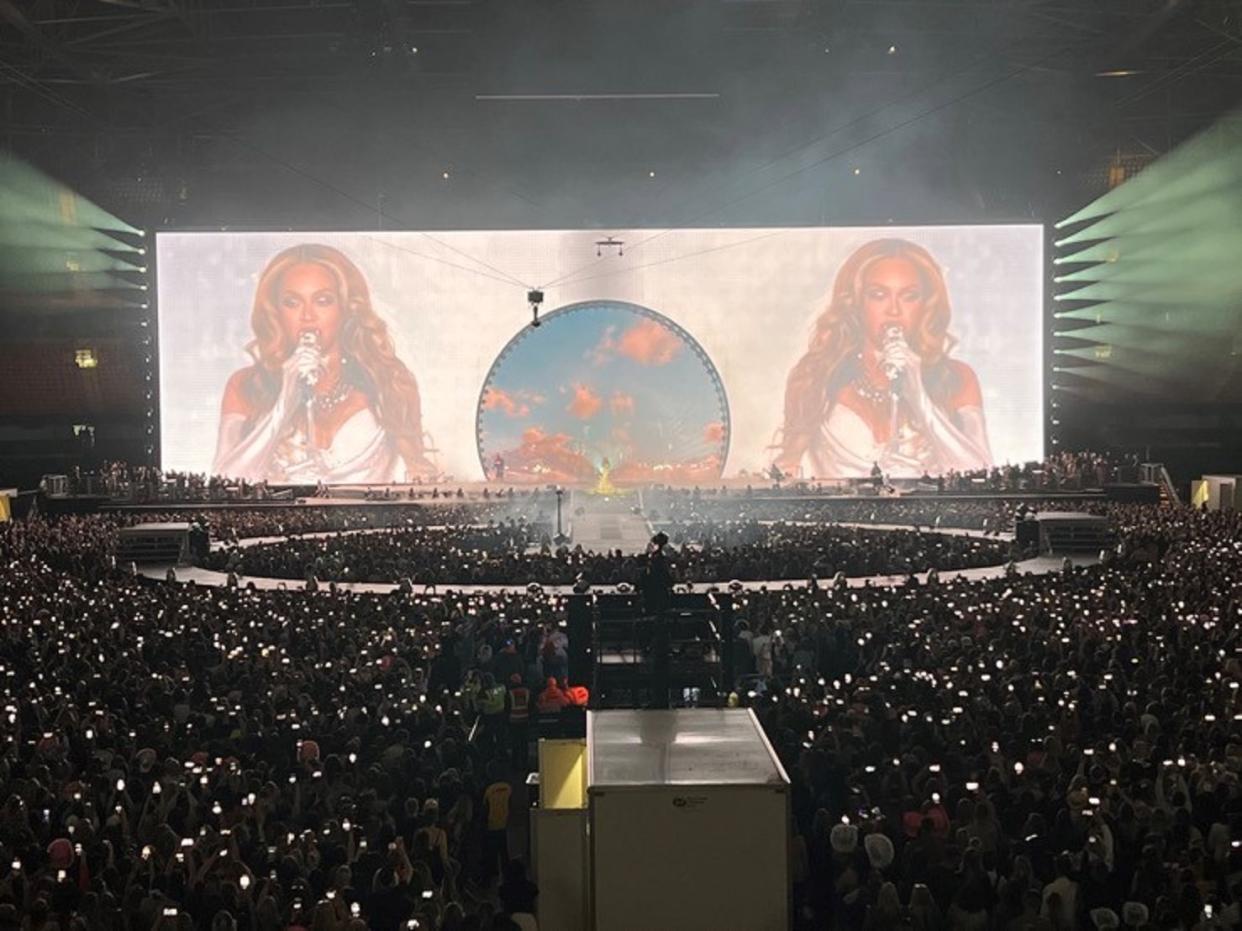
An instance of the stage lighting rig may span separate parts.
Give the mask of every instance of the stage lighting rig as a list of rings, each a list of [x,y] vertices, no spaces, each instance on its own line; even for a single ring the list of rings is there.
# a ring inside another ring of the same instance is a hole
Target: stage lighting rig
[[[532,319],[531,326],[536,328],[541,325],[541,321],[539,317],[539,309],[544,299],[544,293],[540,290],[529,290],[527,296],[532,314]]]
[[[609,236],[604,239],[596,241],[596,251],[597,257],[601,257],[605,249],[615,249],[617,257],[624,257],[624,242],[616,239],[612,236]]]

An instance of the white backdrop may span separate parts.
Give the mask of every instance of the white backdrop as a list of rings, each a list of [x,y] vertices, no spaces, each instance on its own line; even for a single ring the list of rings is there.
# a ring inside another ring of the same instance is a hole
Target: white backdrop
[[[733,436],[725,474],[761,468],[769,461],[768,446],[781,422],[785,376],[806,348],[812,324],[824,307],[839,265],[860,245],[880,237],[903,237],[926,247],[945,271],[953,312],[950,331],[958,340],[953,356],[973,366],[981,384],[992,450],[997,463],[1026,461],[1043,455],[1043,229],[1033,225],[941,227],[631,230],[611,234],[626,245],[623,257],[609,247],[597,258],[598,231],[161,233],[157,240],[162,452],[163,468],[207,472],[212,465],[223,386],[232,372],[249,364],[250,316],[257,280],[275,253],[297,243],[319,242],[339,248],[359,266],[369,282],[375,309],[389,323],[399,355],[414,374],[421,389],[424,425],[439,447],[441,468],[461,480],[482,479],[476,450],[475,415],[484,378],[500,350],[530,319],[526,288],[546,285],[544,311],[580,301],[609,299],[636,302],[670,318],[693,335],[713,361],[726,385]]]

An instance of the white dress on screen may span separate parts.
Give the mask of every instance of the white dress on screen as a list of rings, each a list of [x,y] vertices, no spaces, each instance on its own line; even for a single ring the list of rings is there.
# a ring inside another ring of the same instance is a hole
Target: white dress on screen
[[[923,473],[938,474],[951,470],[971,470],[992,465],[985,439],[980,450],[978,441],[970,441],[971,436],[984,436],[982,412],[977,408],[962,408],[956,414],[963,427],[953,424],[953,416],[933,404],[927,404],[926,416],[927,428],[921,429],[902,417],[892,440],[877,442],[870,424],[852,408],[843,403],[830,403],[819,429],[802,462],[804,473],[817,478],[864,478],[870,476],[873,465],[878,464],[885,476],[912,477]]]
[[[405,482],[406,474],[403,460],[371,409],[367,407],[355,412],[338,428],[328,448],[317,448],[308,437],[305,418],[298,418],[277,437],[275,428],[276,418],[270,412],[233,446],[217,458],[215,469],[217,474],[257,481],[298,484],[376,484]],[[239,414],[228,414],[221,421],[221,438],[237,430],[245,420]]]

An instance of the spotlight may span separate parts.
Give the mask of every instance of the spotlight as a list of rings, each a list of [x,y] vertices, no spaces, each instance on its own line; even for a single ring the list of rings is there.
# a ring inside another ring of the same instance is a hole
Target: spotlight
[[[656,173],[653,169],[648,172],[648,177],[653,180],[656,176]]]
[[[895,55],[897,52],[897,45],[890,45],[887,50],[887,54],[891,55]]]
[[[450,179],[450,172],[446,170],[442,172],[442,179],[446,181]]]
[[[859,167],[855,167],[852,172],[854,176],[859,176],[861,173],[861,168]]]

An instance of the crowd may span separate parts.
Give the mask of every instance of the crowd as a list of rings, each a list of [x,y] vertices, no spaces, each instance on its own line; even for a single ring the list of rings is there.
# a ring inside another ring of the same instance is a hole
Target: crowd
[[[950,472],[934,479],[925,476],[925,482],[935,484],[939,491],[957,493],[1036,492],[1059,492],[1101,488],[1108,483],[1120,481],[1137,482],[1139,461],[1136,457],[1116,457],[1094,452],[1079,452],[1063,451],[1052,455],[1041,462],[1029,462],[1021,465],[1013,464],[969,472]]]
[[[807,590],[745,594],[737,634],[755,659],[748,697],[794,777],[795,898],[806,927],[1042,929],[1238,927],[1242,922],[1242,714],[1237,693],[1242,679],[1237,619],[1242,612],[1242,519],[1131,507],[1118,513],[1127,549],[1149,549],[1150,560],[1119,559],[1104,568],[982,582],[827,592]]]
[[[932,529],[967,529],[994,533],[1012,532],[1019,511],[1066,508],[1065,502],[1055,498],[1020,499],[1004,498],[958,500],[948,503],[940,499],[923,497],[868,499],[825,498],[817,500],[771,497],[746,500],[688,497],[664,502],[663,508],[651,511],[655,521],[662,526],[676,526],[680,524],[745,520],[821,523],[872,524]],[[1103,511],[1107,506],[1104,501],[1074,499],[1071,509],[1081,511]]]
[[[532,583],[569,585],[581,580],[591,584],[633,583],[642,571],[643,555],[620,551],[596,552],[569,545],[553,548],[547,534],[523,523],[510,522],[477,526],[442,527],[406,526],[369,533],[339,533],[216,550],[207,566],[248,576],[359,582],[395,582],[404,578],[417,585],[470,584],[508,585]],[[906,530],[880,532],[863,528],[804,523],[765,523],[751,520],[678,523],[667,526],[672,542],[666,551],[683,579],[694,582],[727,582],[733,580],[806,580],[811,577],[830,578],[841,572],[851,576],[908,574],[932,569],[947,570],[1002,564],[1014,553],[1009,541]]]
[[[782,495],[763,490],[738,495],[680,490],[644,493],[645,513],[656,522],[684,522],[747,519],[766,521],[836,522],[979,530],[994,533],[1011,531],[1020,513],[1047,510],[1066,510],[1106,514],[1111,504],[1099,493],[1083,494],[1022,493],[989,496],[949,497],[922,494],[857,498],[822,495]]]
[[[431,485],[418,480],[406,487],[364,488],[334,488],[321,483],[314,486],[272,486],[267,481],[257,482],[213,474],[163,469],[157,466],[109,460],[89,469],[75,467],[64,477],[63,487],[53,487],[45,481],[44,491],[74,495],[101,496],[128,503],[211,504],[292,501],[298,496],[315,497],[353,496],[365,501],[476,499],[489,500],[537,496],[547,490],[538,488],[487,487],[469,494],[459,485],[455,487],[449,479]]]
[[[0,928],[508,928],[524,922],[538,895],[517,859],[525,743],[514,688],[550,710],[574,703],[564,689],[538,690],[566,669],[562,602],[537,590],[481,595],[275,592],[142,583],[109,564],[116,521],[95,517],[14,523],[0,528],[0,678],[8,740],[1,755]],[[1113,509],[1119,553],[1104,566],[1037,576],[1005,574],[992,581],[846,587],[793,585],[737,594],[735,633],[742,668],[736,701],[754,706],[792,781],[795,927],[964,929],[1221,928],[1242,926],[1242,641],[1242,518],[1130,505]]]
[[[220,502],[229,501],[264,501],[280,494],[264,482],[256,483],[219,476],[173,470],[163,470],[155,466],[115,461],[104,461],[96,469],[84,470],[77,466],[67,474],[65,491],[72,495],[94,495],[130,501]]]
[[[284,537],[385,528],[416,526],[459,526],[492,520],[526,521],[529,514],[536,523],[546,524],[546,518],[538,507],[521,509],[502,503],[455,502],[450,504],[424,504],[404,506],[364,505],[346,505],[319,507],[270,505],[260,508],[205,508],[170,510],[135,510],[111,512],[115,521],[126,524],[173,522],[197,523],[207,528],[212,540],[233,544],[247,538]]]
[[[526,751],[487,728],[473,732],[499,681],[539,683],[543,675],[564,675],[566,643],[555,622],[564,613],[556,600],[527,593],[473,598],[375,598],[149,585],[109,567],[116,523],[91,517],[0,525],[0,675],[6,739],[0,762],[0,929],[94,929],[507,929],[534,910],[535,891],[506,831],[522,798]],[[508,692],[502,689],[501,712],[509,722]]]
[[[944,494],[1055,493],[1097,490],[1112,482],[1133,482],[1138,480],[1140,461],[1137,455],[1119,456],[1092,451],[1059,451],[1044,459],[998,465],[967,471],[952,470],[934,475],[926,473],[914,480],[903,479],[898,483],[921,491]],[[892,492],[895,482],[876,467],[871,476],[841,481],[805,480],[775,472],[751,473],[752,483],[744,488],[694,489],[696,493],[725,496],[761,494],[765,495],[798,496],[833,494],[883,495]],[[684,489],[654,489],[676,495],[689,493]]]
[[[321,581],[393,582],[406,577],[419,584],[458,583],[499,580],[508,583],[532,581],[525,565],[527,549],[538,541],[541,535],[532,525],[516,522],[504,522],[485,525],[431,526],[405,526],[359,533],[336,533],[324,536],[304,536],[271,543],[215,551],[207,561],[208,568],[237,571],[241,575],[299,579],[313,577]]]

